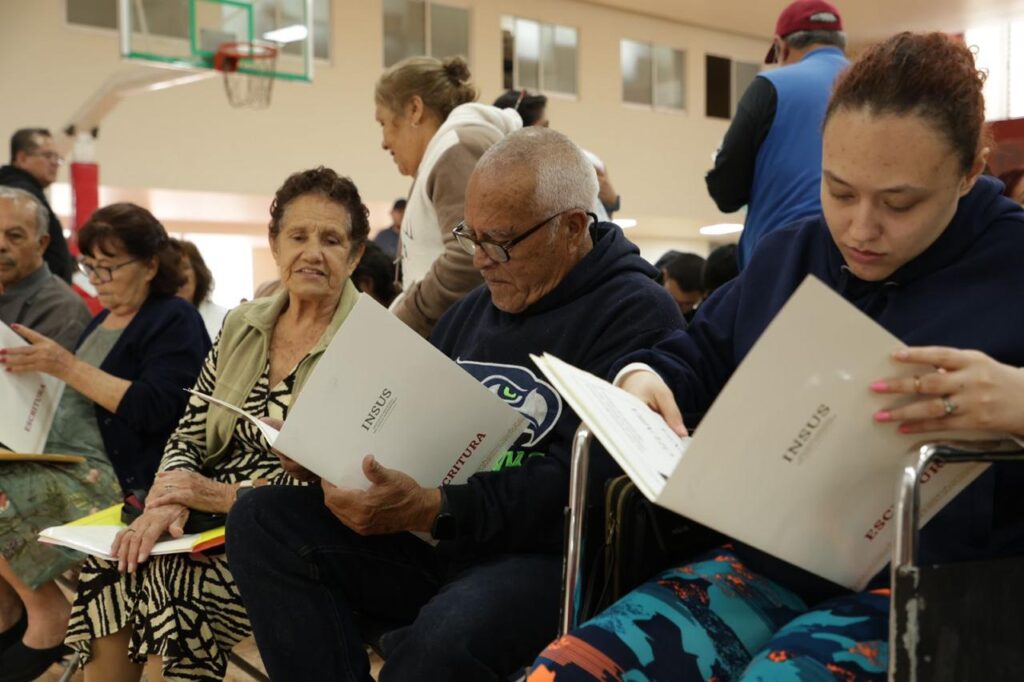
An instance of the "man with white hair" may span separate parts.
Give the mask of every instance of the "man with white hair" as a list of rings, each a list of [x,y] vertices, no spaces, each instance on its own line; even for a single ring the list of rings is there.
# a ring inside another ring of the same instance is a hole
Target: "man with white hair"
[[[48,232],[49,212],[30,192],[0,185],[0,320],[9,325],[20,324],[48,337],[71,351],[91,317],[83,301],[62,279],[51,273],[44,257],[50,238]]]
[[[367,457],[363,466],[371,486],[365,491],[332,487],[261,487],[246,494],[232,509],[228,524],[228,559],[247,607],[265,666],[273,679],[371,679],[356,619],[388,622],[394,628],[380,642],[386,660],[380,680],[498,681],[524,665],[556,630],[561,582],[564,508],[567,502],[570,446],[579,420],[532,364],[528,354],[548,352],[600,376],[608,373],[611,363],[628,349],[648,348],[684,324],[674,300],[654,281],[657,274],[613,223],[595,223],[588,213],[599,191],[590,162],[566,136],[545,128],[528,128],[505,137],[483,154],[467,185],[464,221],[453,231],[485,281],[443,315],[432,336],[432,343],[525,416],[530,426],[492,470],[475,474],[466,484],[427,488]],[[408,531],[429,532],[439,544],[433,548]]]

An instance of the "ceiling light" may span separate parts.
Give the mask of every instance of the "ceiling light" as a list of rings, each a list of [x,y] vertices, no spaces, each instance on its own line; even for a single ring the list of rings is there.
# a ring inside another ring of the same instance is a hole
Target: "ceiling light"
[[[267,32],[263,34],[263,39],[283,44],[301,41],[306,39],[308,35],[308,30],[306,26],[301,24],[296,24]]]
[[[743,228],[743,224],[727,223],[720,223],[701,227],[699,231],[701,235],[714,236],[732,234],[741,232]]]

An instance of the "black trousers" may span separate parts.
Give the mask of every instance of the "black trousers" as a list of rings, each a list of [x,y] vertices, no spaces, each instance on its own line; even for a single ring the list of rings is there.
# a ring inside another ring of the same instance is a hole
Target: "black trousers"
[[[561,556],[546,554],[501,554],[457,567],[441,559],[433,548],[409,534],[363,537],[348,529],[327,510],[319,487],[266,486],[249,492],[233,506],[227,524],[227,556],[249,614],[261,656],[272,679],[284,682],[322,680],[369,681],[369,663],[355,617],[400,624],[382,640],[386,661],[379,679],[383,682],[501,680],[529,663],[556,635],[561,579]]]

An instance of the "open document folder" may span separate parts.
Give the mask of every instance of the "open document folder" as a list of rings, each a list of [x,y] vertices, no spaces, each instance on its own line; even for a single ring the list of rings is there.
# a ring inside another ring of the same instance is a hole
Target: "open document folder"
[[[894,424],[874,424],[871,414],[894,403],[892,396],[874,395],[868,388],[874,379],[913,375],[919,369],[891,362],[890,355],[904,344],[819,281],[809,276],[777,315],[732,376],[691,439],[681,439],[639,399],[548,354],[533,360],[650,501],[848,588],[859,591],[889,560],[893,531],[892,509],[898,476],[910,448],[923,437],[900,434]],[[935,466],[922,487],[922,519],[928,520],[987,467],[982,465]],[[957,433],[956,438],[993,438],[997,435]],[[929,441],[952,435],[936,434]]]
[[[121,503],[64,525],[47,528],[39,533],[39,542],[67,547],[103,559],[114,560],[110,550],[117,533],[126,526],[121,521]],[[224,526],[201,533],[184,535],[177,539],[168,535],[154,545],[151,555],[200,552],[224,544],[225,530]]]
[[[523,416],[368,296],[363,293],[324,353],[289,412],[280,433],[240,409],[199,393],[193,394],[228,409],[256,424],[273,447],[334,485],[365,489],[369,484],[362,472],[362,459],[372,453],[382,465],[405,472],[425,487],[464,482],[470,475],[490,465],[514,443],[528,423]]]
[[[64,382],[46,374],[33,372],[19,373],[0,371],[0,449],[6,449],[15,453],[40,453],[46,441],[56,410],[64,389]],[[25,340],[4,323],[0,321],[0,348],[19,347],[29,345]],[[21,460],[28,460],[27,456]]]

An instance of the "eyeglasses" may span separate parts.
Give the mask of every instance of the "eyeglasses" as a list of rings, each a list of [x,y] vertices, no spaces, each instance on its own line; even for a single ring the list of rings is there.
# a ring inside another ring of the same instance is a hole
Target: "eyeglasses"
[[[498,263],[505,263],[510,261],[510,251],[513,247],[539,230],[555,218],[573,209],[565,209],[554,214],[529,229],[520,235],[502,244],[488,239],[479,240],[474,237],[472,231],[466,226],[465,221],[459,223],[452,232],[461,247],[472,256],[477,247],[481,248],[488,257]],[[597,216],[589,212],[588,215],[596,222]]]
[[[28,153],[29,156],[40,156],[53,163],[62,164],[64,161],[63,157],[57,152],[49,151],[45,152],[36,151]]]
[[[83,260],[78,260],[78,268],[85,276],[91,279],[94,275],[100,283],[108,283],[112,281],[114,272],[119,269],[129,264],[136,262],[139,259],[133,259],[111,266],[94,266],[87,263]]]

